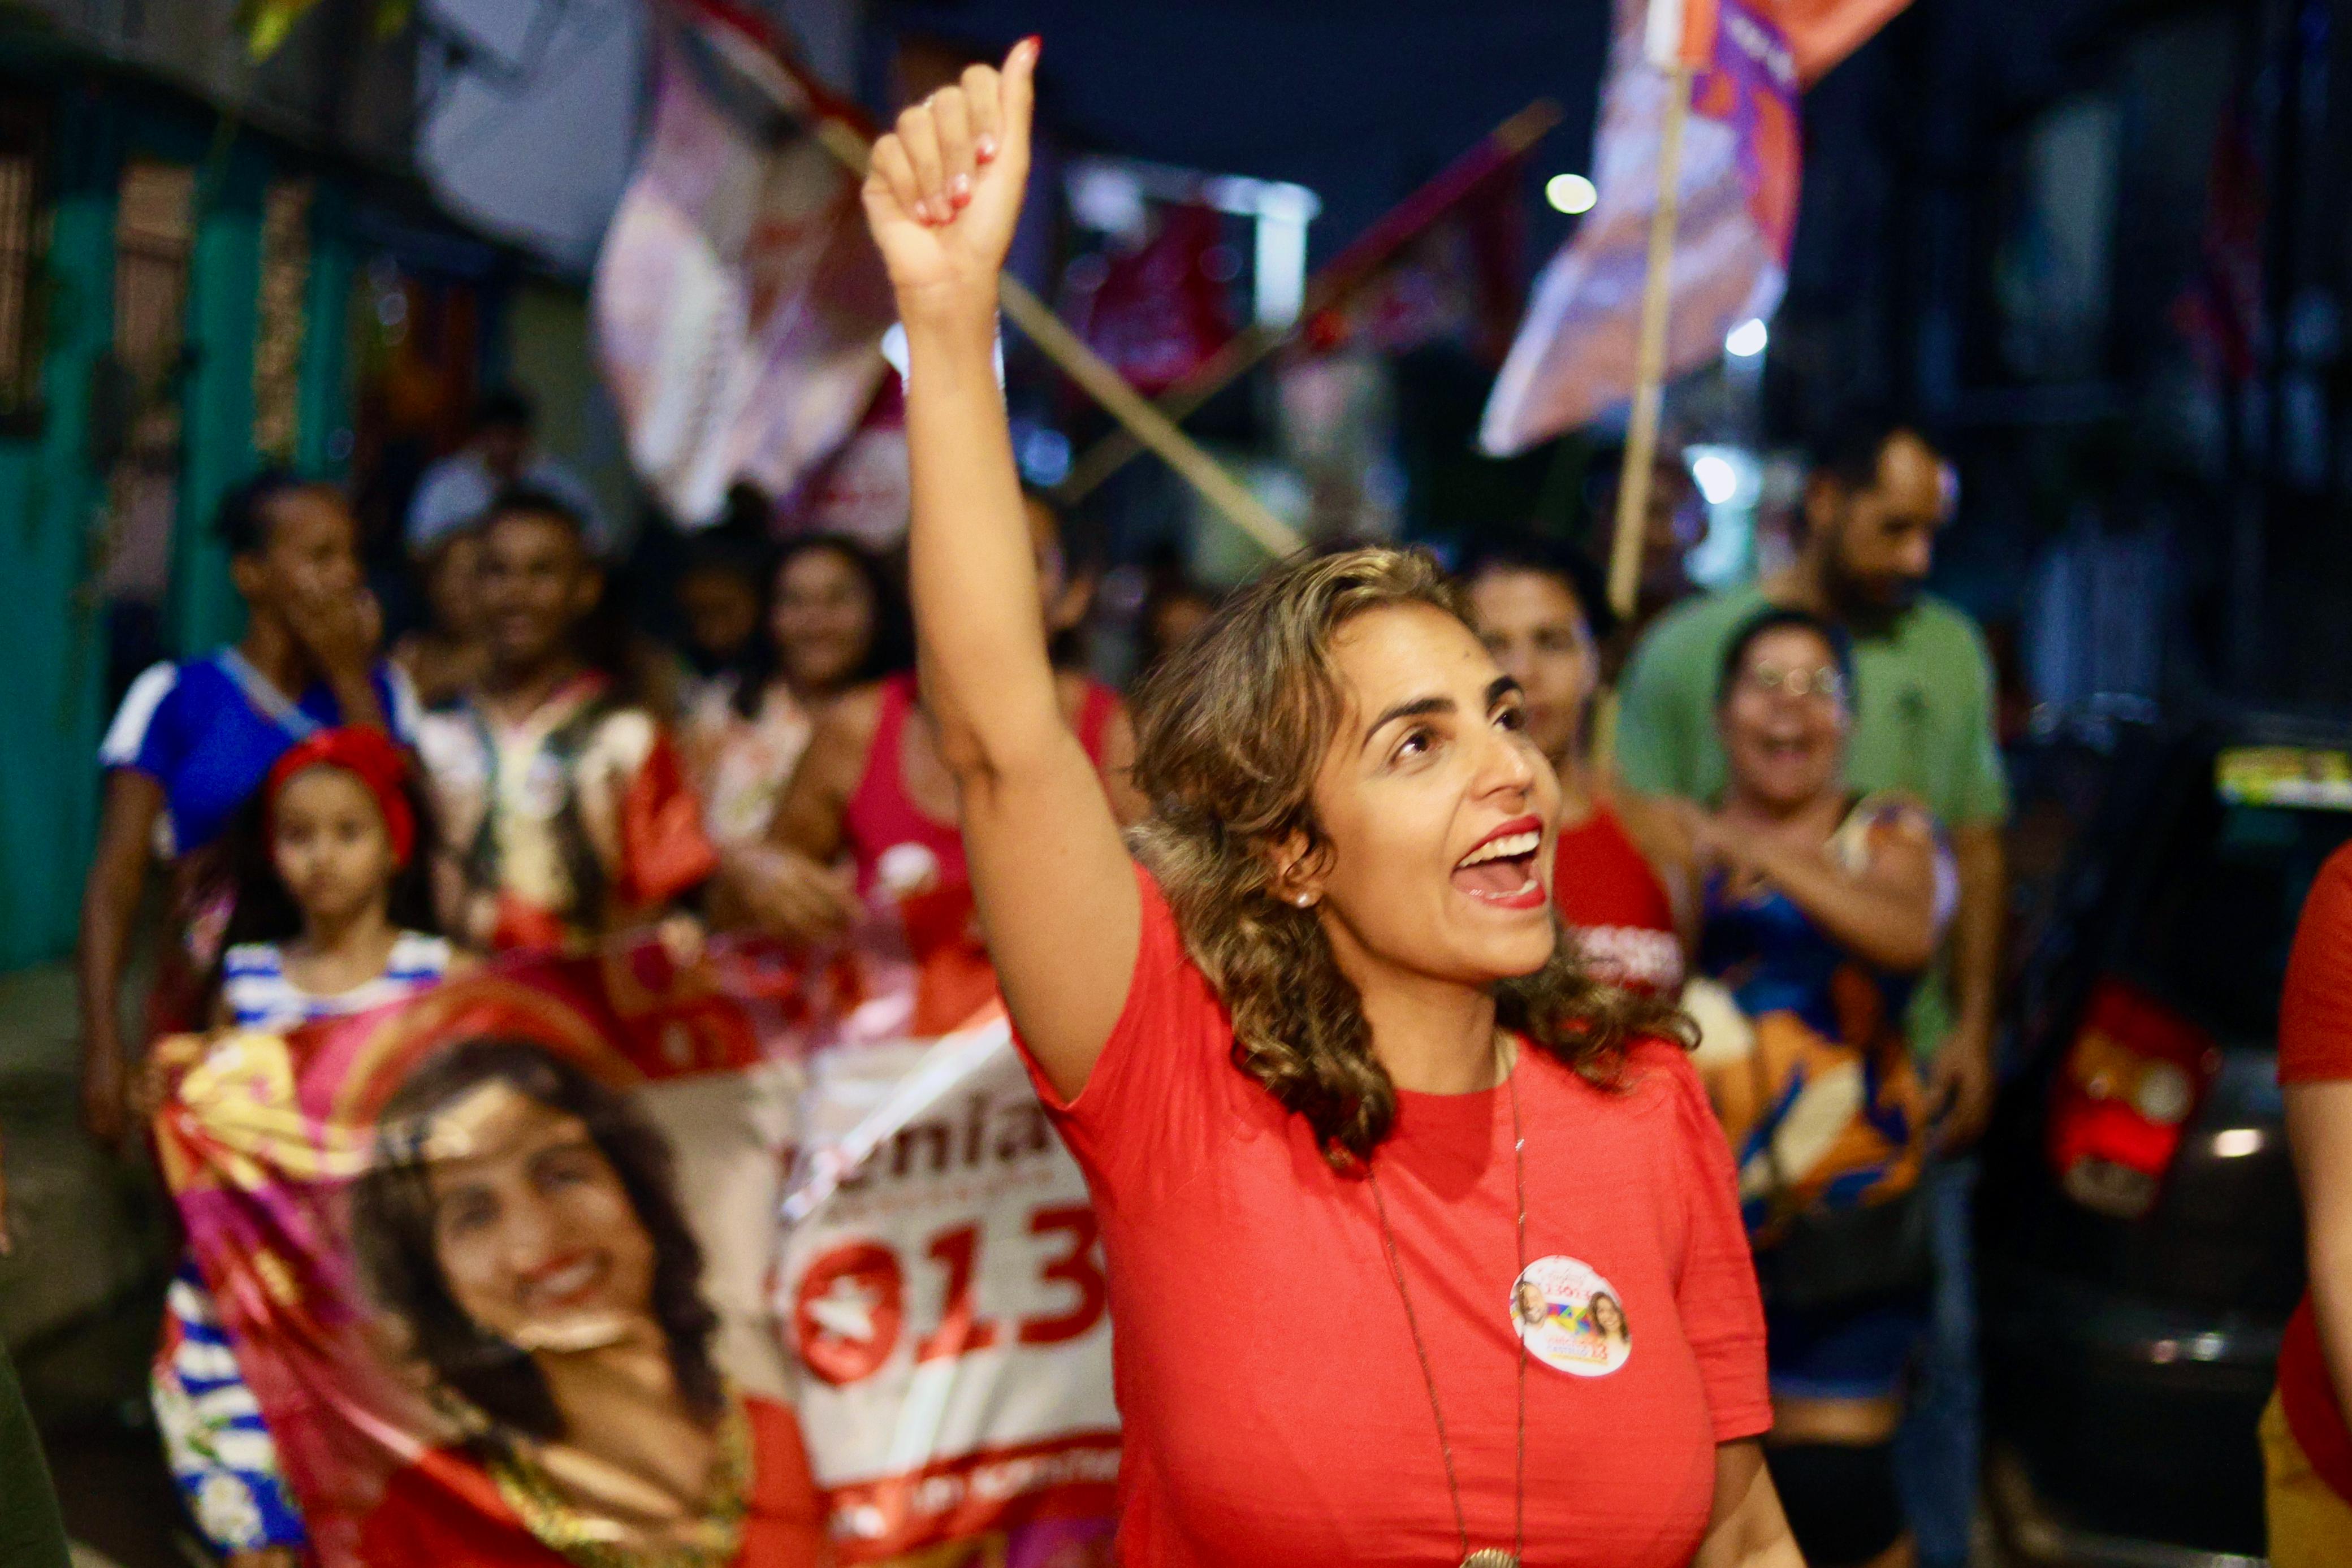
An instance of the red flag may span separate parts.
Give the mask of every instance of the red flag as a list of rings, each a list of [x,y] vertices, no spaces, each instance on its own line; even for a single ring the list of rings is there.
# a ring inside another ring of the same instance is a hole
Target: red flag
[[[1232,336],[1234,329],[1227,301],[1227,285],[1234,274],[1217,265],[1223,249],[1221,214],[1206,205],[1186,203],[1159,209],[1157,232],[1138,249],[1108,257],[1087,287],[1074,284],[1071,315],[1082,336],[1139,391],[1154,397],[1186,378]],[[1086,270],[1073,267],[1080,284],[1088,279]]]

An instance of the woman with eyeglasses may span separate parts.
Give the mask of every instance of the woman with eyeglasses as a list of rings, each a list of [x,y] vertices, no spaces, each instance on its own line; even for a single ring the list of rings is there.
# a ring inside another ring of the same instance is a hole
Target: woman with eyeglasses
[[[1957,875],[1934,819],[1906,798],[1853,793],[1843,779],[1853,679],[1843,633],[1812,614],[1777,607],[1759,613],[1734,636],[1718,678],[1716,716],[1729,769],[1716,810],[1684,807],[1701,914],[1697,968],[1732,1009],[1700,1009],[1706,1033],[1698,1060],[1738,1165],[1740,1195],[1764,1286],[1775,1425],[1765,1453],[1799,1543],[1812,1568],[1895,1568],[1912,1560],[1890,1461],[1907,1363],[1927,1319],[1924,1238],[1916,1191],[1926,1132],[1923,1094],[1902,1030],[1910,989],[1929,961],[1956,897]]]

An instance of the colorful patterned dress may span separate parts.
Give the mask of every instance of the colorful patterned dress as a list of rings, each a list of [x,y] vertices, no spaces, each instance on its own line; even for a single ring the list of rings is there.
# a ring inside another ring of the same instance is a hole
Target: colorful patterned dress
[[[216,1550],[225,1553],[307,1545],[307,1531],[281,1471],[277,1448],[224,1329],[212,1294],[191,1256],[184,1258],[167,1292],[162,1344],[152,1372],[151,1396],[171,1467],[194,1521]],[[451,946],[442,938],[403,931],[382,976],[341,995],[319,996],[302,990],[287,976],[282,949],[268,944],[240,945],[224,956],[223,1000],[239,1029],[277,1030],[388,1006],[439,982],[449,967]]]
[[[1697,972],[1727,989],[1740,1017],[1742,1038],[1727,1043],[1710,1024],[1698,1060],[1708,1091],[1732,1146],[1744,1218],[1759,1254],[1776,1244],[1793,1213],[1809,1209],[1846,1209],[1891,1200],[1916,1186],[1926,1152],[1926,1101],[1903,1024],[1916,977],[1876,969],[1841,946],[1786,894],[1770,886],[1738,894],[1718,872],[1706,884]],[[1769,1356],[1775,1392],[1801,1397],[1872,1398],[1898,1385],[1924,1316],[1924,1302],[1885,1302],[1851,1312],[1797,1312],[1768,1303]],[[1957,873],[1937,825],[1925,810],[1901,797],[1877,794],[1859,800],[1827,846],[1831,860],[1857,873],[1892,840],[1916,838],[1932,846],[1937,873],[1936,919],[1940,931],[1957,901]]]

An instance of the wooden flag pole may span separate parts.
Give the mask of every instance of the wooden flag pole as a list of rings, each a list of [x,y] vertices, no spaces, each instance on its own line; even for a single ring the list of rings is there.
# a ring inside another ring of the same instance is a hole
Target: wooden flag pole
[[[1008,273],[1002,277],[1001,298],[1005,313],[1059,368],[1124,425],[1133,436],[1166,462],[1231,523],[1277,559],[1303,549],[1304,539],[1139,393],[1018,279]]]
[[[1279,559],[1304,548],[1303,538],[1139,393],[1009,271],[1001,277],[1001,304],[1006,317],[1066,375],[1124,426],[1136,441],[1163,459],[1223,517],[1270,555]],[[822,145],[862,180],[870,163],[870,140],[858,128],[839,116],[820,115],[814,121],[814,133]]]
[[[1253,325],[1234,336],[1181,381],[1160,395],[1155,406],[1171,421],[1181,421],[1294,338],[1320,313],[1340,301],[1483,180],[1534,145],[1561,120],[1560,109],[1549,99],[1538,99],[1511,117],[1374,225],[1309,281],[1298,317],[1285,326]],[[1105,436],[1080,456],[1057,491],[1064,502],[1076,503],[1144,450],[1138,437],[1123,430]]]
[[[1694,76],[1689,66],[1678,63],[1668,69],[1668,97],[1661,136],[1658,193],[1651,227],[1638,344],[1636,375],[1628,439],[1620,476],[1608,587],[1610,605],[1620,617],[1630,617],[1635,611],[1662,407],[1672,300],[1672,266],[1678,220],[1681,152]]]

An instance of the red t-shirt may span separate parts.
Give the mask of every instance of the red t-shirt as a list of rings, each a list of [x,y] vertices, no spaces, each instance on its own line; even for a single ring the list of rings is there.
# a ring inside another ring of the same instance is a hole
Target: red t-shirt
[[[2336,852],[2321,869],[2304,908],[2288,967],[2281,1005],[2278,1072],[2283,1085],[2352,1079],[2352,844]],[[2289,1427],[2315,1470],[2339,1495],[2352,1501],[2352,1439],[2326,1368],[2308,1294],[2291,1320],[2283,1343],[2279,1368],[2279,1396]]]
[[[373,1568],[569,1568],[570,1560],[530,1532],[479,1464],[461,1452],[438,1448],[390,1479],[382,1500],[360,1526],[360,1558]],[[736,1568],[814,1568],[826,1557],[824,1520],[794,1411],[768,1400],[749,1396],[744,1401],[751,1429],[753,1474],[746,1502]]]
[[[1553,884],[1555,904],[1595,977],[1620,986],[1672,997],[1679,993],[1684,977],[1684,956],[1667,892],[1610,806],[1598,800],[1587,820],[1558,836]]]
[[[1125,1008],[1082,1095],[1065,1104],[1040,1075],[1037,1087],[1089,1179],[1107,1252],[1117,1388],[1124,1426],[1119,1554],[1127,1568],[1428,1564],[1461,1557],[1430,1400],[1366,1182],[1333,1174],[1304,1124],[1232,1064],[1233,1031],[1151,878],[1139,870],[1142,936]],[[1703,1536],[1713,1500],[1716,1446],[1769,1427],[1762,1315],[1725,1145],[1690,1065],[1670,1044],[1648,1040],[1631,1054],[1622,1089],[1595,1088],[1539,1051],[1523,1051],[1516,1072],[1526,1140],[1528,1260],[1572,1260],[1601,1277],[1630,1332],[1622,1363],[1600,1375],[1576,1375],[1531,1356],[1526,1373],[1526,1528],[1529,1559],[1556,1568],[1685,1564]],[[1475,1547],[1512,1545],[1517,1347],[1511,1312],[1517,1273],[1509,1094],[1500,1090],[1456,1097],[1403,1093],[1395,1134],[1375,1158],[1429,1354]]]

